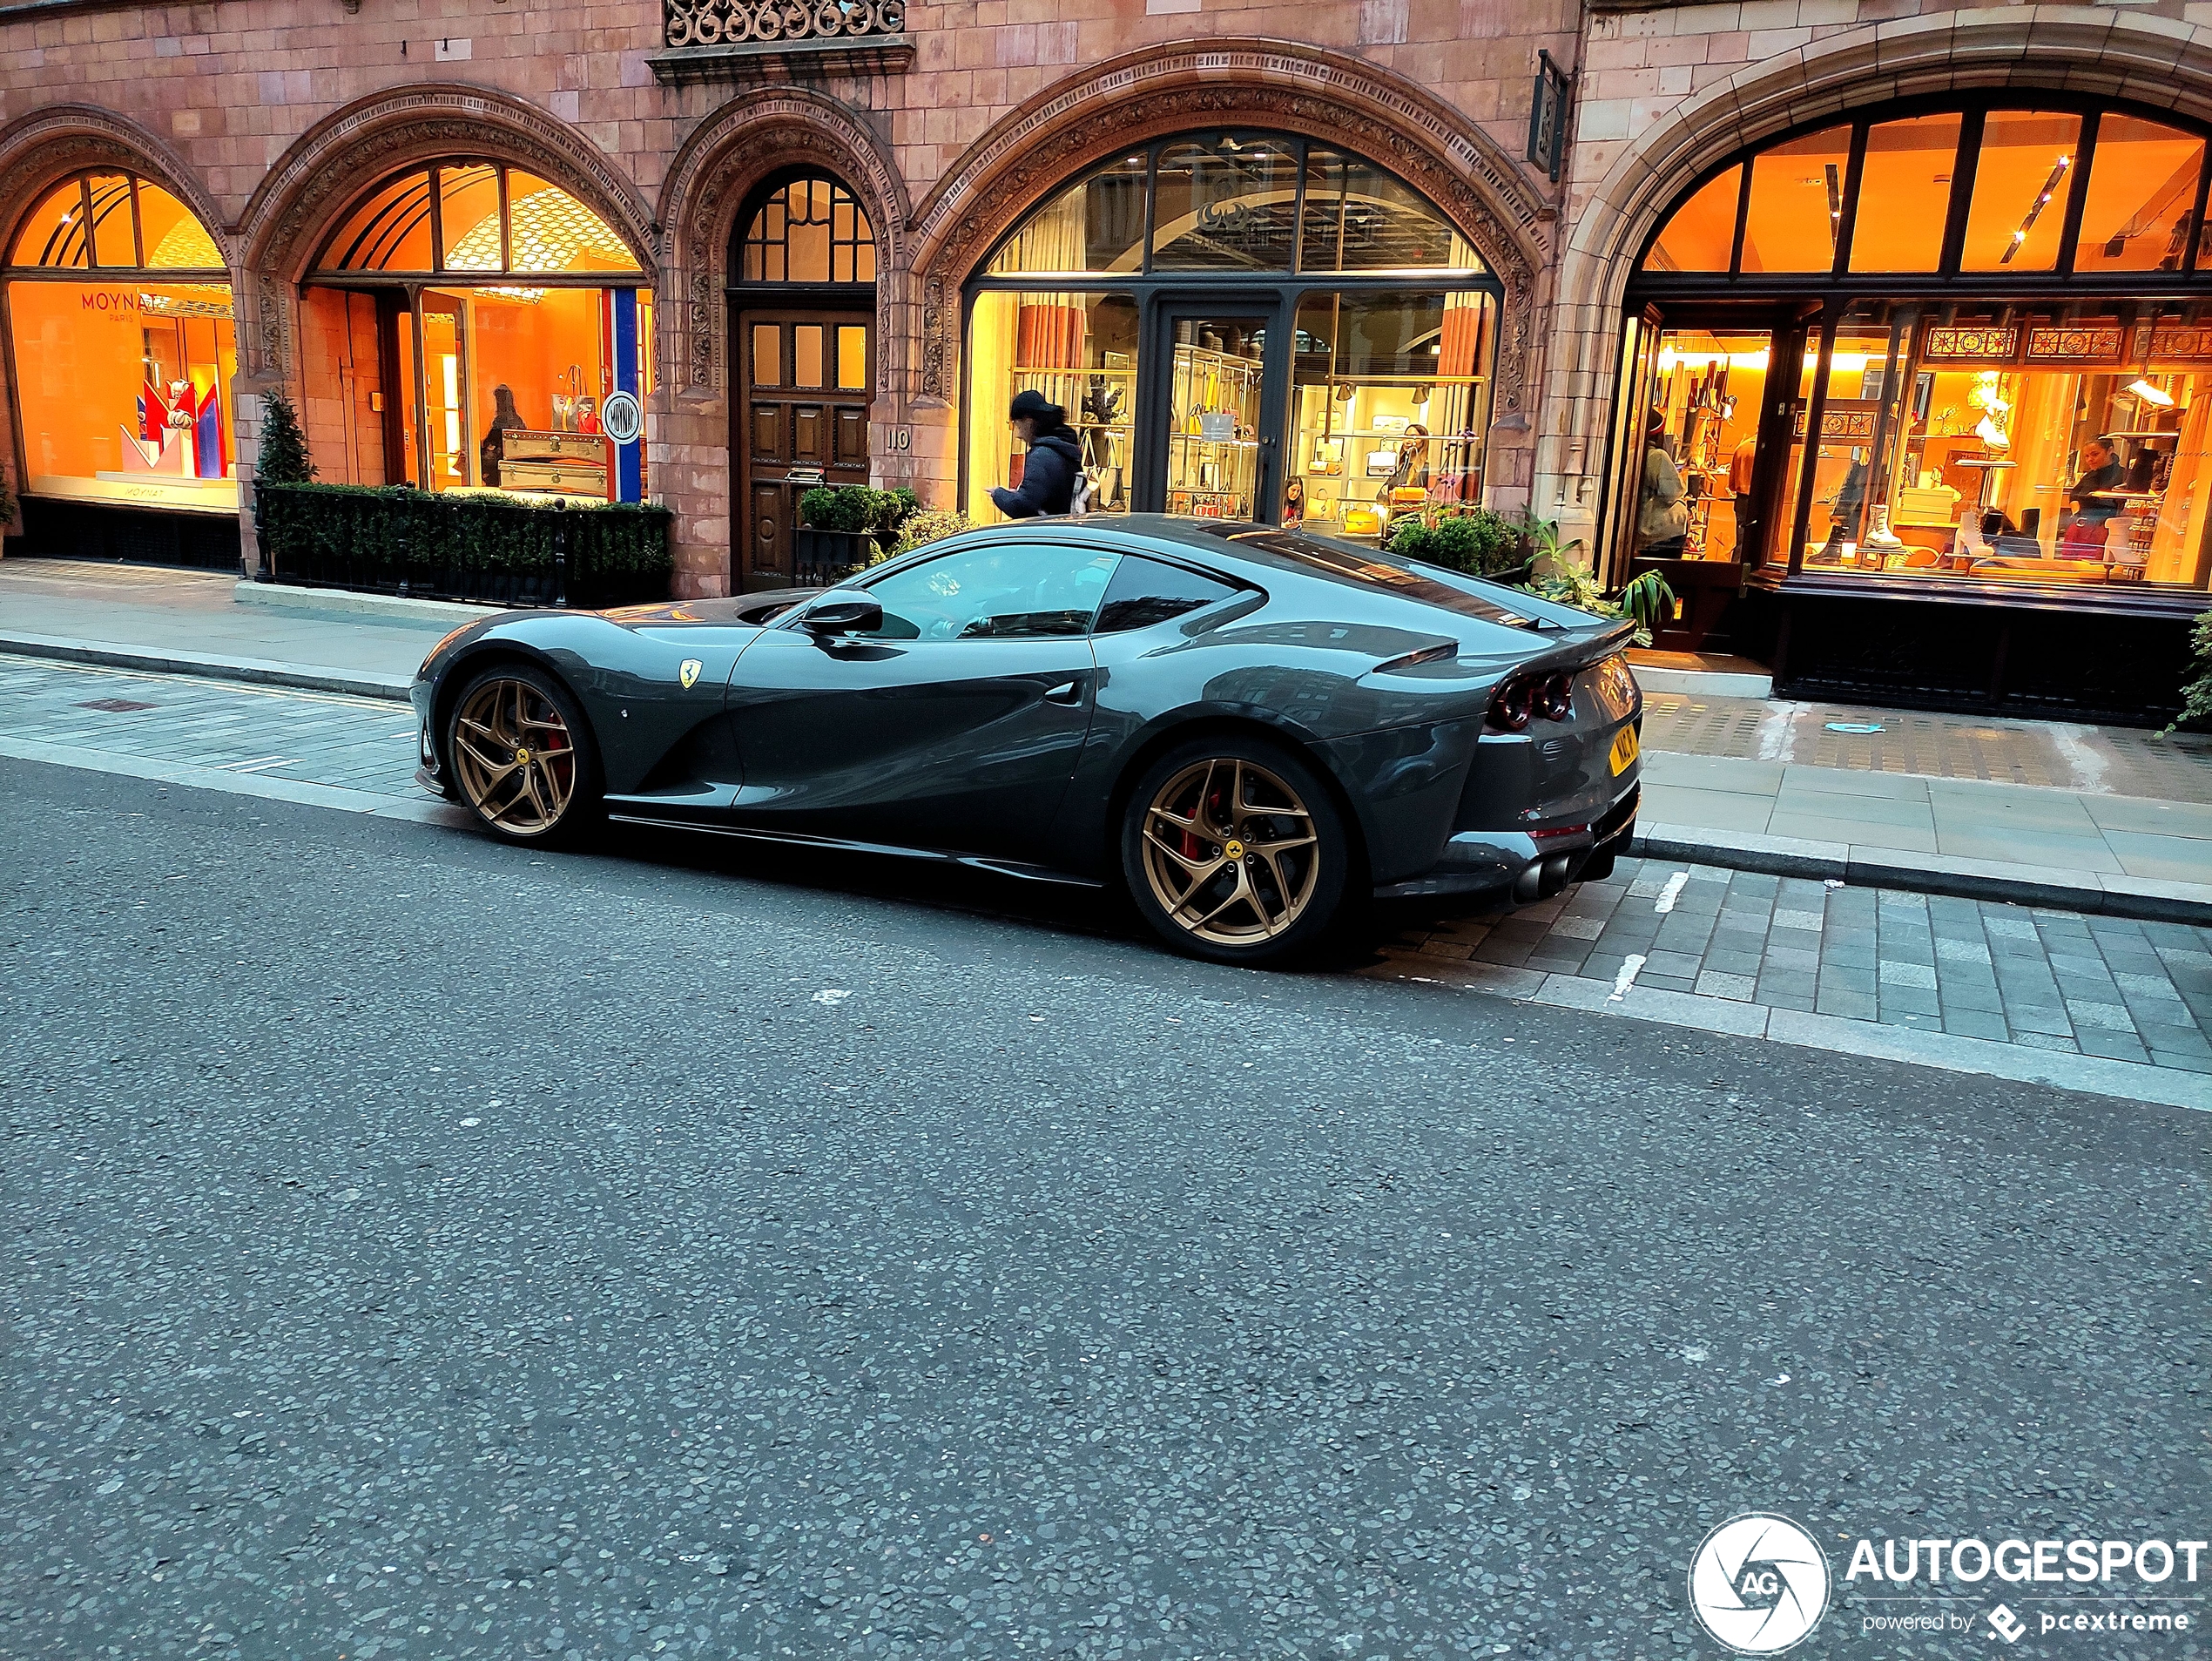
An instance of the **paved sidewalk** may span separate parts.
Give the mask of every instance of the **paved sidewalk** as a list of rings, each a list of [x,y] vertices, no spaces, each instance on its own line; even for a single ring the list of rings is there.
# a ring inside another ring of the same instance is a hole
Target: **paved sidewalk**
[[[1581,884],[1536,907],[1445,920],[1398,935],[1367,974],[1710,1030],[2212,1110],[2212,928],[1871,888],[1657,860],[1622,860],[1609,881]]]
[[[401,697],[428,650],[455,624],[238,604],[234,574],[59,560],[11,558],[0,561],[0,649],[128,665],[161,660],[176,672]]]
[[[1652,691],[1648,694],[1640,852],[1731,868],[1980,898],[2011,899],[2129,917],[2212,921],[2212,738],[2133,730]],[[293,594],[282,606],[239,604],[231,575],[51,560],[0,560],[0,650],[388,698],[400,697],[421,657],[461,611],[417,619],[308,609],[351,604],[351,597]]]

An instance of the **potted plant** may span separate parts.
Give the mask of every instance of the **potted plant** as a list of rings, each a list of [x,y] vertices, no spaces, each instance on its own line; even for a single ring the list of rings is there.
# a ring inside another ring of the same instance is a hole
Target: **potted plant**
[[[794,535],[795,577],[804,585],[831,584],[883,557],[894,545],[901,526],[920,509],[912,490],[882,490],[857,486],[817,487],[803,493],[798,504],[801,523]]]
[[[1393,528],[1387,548],[1398,555],[1511,584],[1527,580],[1533,557],[1530,541],[1525,529],[1492,509],[1478,506],[1458,509],[1431,507],[1400,519]]]

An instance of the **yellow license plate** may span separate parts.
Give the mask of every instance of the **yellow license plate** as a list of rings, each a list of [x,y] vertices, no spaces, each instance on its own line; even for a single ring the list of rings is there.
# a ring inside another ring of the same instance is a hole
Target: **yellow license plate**
[[[1638,738],[1635,728],[1631,726],[1622,727],[1610,746],[1608,760],[1611,773],[1616,776],[1638,759],[1640,752]]]

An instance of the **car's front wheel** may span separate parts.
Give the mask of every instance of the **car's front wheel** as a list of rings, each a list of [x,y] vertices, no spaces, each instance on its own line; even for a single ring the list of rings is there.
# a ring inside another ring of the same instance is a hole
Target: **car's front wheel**
[[[1308,952],[1329,937],[1345,907],[1353,855],[1347,826],[1313,768],[1287,749],[1257,737],[1221,733],[1177,746],[1149,766],[1127,798],[1120,834],[1126,884],[1139,914],[1168,942],[1190,954],[1216,962],[1255,966],[1281,962]]]
[[[524,665],[502,664],[473,677],[455,701],[446,733],[448,770],[462,799],[488,830],[507,841],[543,845],[572,841],[598,820],[601,807],[600,771],[593,738],[579,707],[563,686],[546,672]]]

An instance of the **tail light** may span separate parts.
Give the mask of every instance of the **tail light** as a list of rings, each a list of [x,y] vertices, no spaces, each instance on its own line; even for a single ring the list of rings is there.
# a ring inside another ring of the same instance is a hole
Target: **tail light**
[[[1573,673],[1562,671],[1543,675],[1514,676],[1501,685],[1494,694],[1487,718],[1492,729],[1510,733],[1525,732],[1534,716],[1554,721],[1566,721],[1573,713]]]
[[[1527,678],[1517,677],[1506,681],[1494,696],[1487,718],[1489,725],[1502,731],[1518,733],[1527,727],[1531,719],[1534,684]]]

